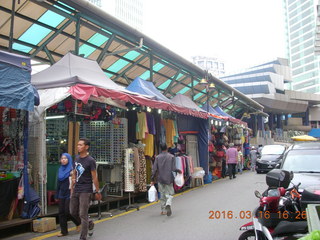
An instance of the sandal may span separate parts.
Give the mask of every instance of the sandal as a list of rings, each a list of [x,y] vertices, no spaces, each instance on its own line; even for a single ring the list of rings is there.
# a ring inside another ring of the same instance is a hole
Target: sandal
[[[66,234],[59,233],[57,236],[58,237],[62,237],[68,235]]]

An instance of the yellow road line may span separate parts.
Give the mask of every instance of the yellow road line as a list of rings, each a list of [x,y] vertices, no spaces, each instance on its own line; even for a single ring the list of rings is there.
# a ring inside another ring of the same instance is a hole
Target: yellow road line
[[[94,221],[95,224],[107,221],[129,214],[129,213],[137,211],[137,209],[132,209],[132,210],[122,213],[116,215],[111,217]],[[52,233],[47,234],[37,237],[30,239],[33,240],[41,240],[52,237],[57,236],[60,232],[61,231],[57,231]],[[197,189],[202,187],[206,187],[208,185],[203,185],[205,186],[200,186],[192,188],[180,193],[175,194],[174,197],[176,197],[185,194],[189,192]],[[148,207],[159,203],[159,201],[157,202],[149,203],[140,207],[139,208],[139,209],[143,209]],[[76,229],[76,227],[71,227],[73,228],[68,228],[68,231],[75,231]],[[219,180],[215,180],[214,182],[220,181],[222,179],[217,179]]]

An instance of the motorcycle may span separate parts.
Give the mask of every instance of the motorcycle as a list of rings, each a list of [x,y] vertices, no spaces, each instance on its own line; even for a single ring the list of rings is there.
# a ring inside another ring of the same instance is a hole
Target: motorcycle
[[[251,239],[262,240],[289,239],[297,239],[305,235],[307,232],[306,212],[301,210],[300,200],[301,196],[298,191],[299,185],[294,185],[290,188],[288,188],[290,182],[294,174],[283,170],[275,169],[268,173],[266,177],[269,188],[262,194],[255,190],[255,196],[260,199],[259,206],[253,212],[253,216],[252,221],[240,227],[240,230],[245,231],[240,235],[239,240]]]

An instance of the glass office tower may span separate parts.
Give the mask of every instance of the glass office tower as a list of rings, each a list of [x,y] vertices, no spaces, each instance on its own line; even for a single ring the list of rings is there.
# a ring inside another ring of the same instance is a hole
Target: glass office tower
[[[314,48],[317,13],[317,0],[283,0],[285,11],[285,16],[287,44],[287,50],[289,62],[292,72],[292,78],[291,89],[294,90],[312,93],[320,93],[319,59],[315,54]]]

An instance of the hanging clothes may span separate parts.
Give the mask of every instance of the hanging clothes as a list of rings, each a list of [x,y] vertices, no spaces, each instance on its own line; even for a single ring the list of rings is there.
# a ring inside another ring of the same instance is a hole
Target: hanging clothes
[[[145,139],[141,140],[143,141],[141,142],[145,144],[145,155],[152,157],[154,154],[154,135],[150,134],[147,134]]]
[[[150,183],[151,182],[152,168],[153,163],[152,162],[152,158],[148,156],[146,156],[146,171],[147,179],[147,183]]]
[[[161,122],[160,128],[161,126],[160,132],[161,130],[160,135],[160,145],[163,144],[167,143],[166,142],[166,133],[165,120],[162,119]]]
[[[174,143],[178,143],[179,138],[179,134],[178,130],[177,121],[175,120],[173,120],[175,134],[174,137]]]
[[[137,112],[135,111],[129,111],[125,113],[128,120],[128,141],[133,143],[137,143],[136,132],[136,127],[138,120],[137,116]]]
[[[162,121],[161,119],[161,115],[159,114],[155,114],[154,117],[156,133],[158,133],[153,137],[155,137],[155,141],[154,142],[155,146],[154,151],[155,149],[154,155],[158,155],[159,154],[160,146],[161,140],[160,142],[161,136],[161,124],[162,126],[161,121]]]
[[[174,136],[176,135],[174,125],[173,120],[169,119],[164,119],[163,121],[166,132],[166,143],[168,148],[173,147],[174,145]]]
[[[145,139],[147,132],[148,134],[148,130],[146,114],[145,112],[138,112],[137,115],[138,121],[136,127],[136,138],[140,140]]]
[[[138,148],[139,158],[139,184],[138,188],[139,192],[145,192],[147,191],[146,176],[146,161],[144,151],[142,148]]]
[[[135,186],[138,186],[139,184],[139,176],[140,162],[139,157],[138,148],[134,147],[133,150],[134,167],[135,171]]]
[[[148,132],[149,134],[156,135],[156,129],[154,116],[150,113],[146,113],[147,120]]]

